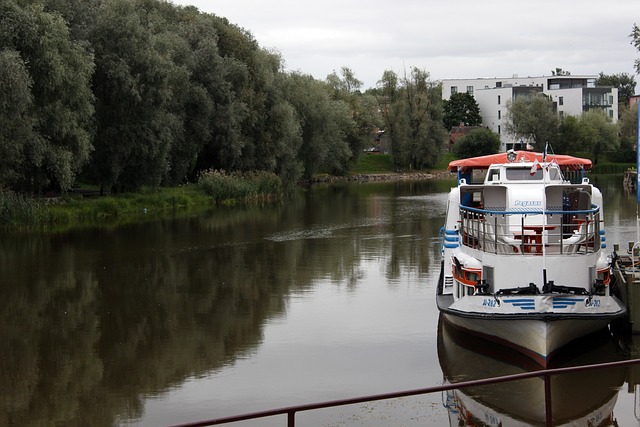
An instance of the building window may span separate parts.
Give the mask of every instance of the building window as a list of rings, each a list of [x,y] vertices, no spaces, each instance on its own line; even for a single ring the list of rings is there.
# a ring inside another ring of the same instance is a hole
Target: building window
[[[474,87],[472,86],[467,86],[466,90],[468,94],[473,95],[474,91]]]
[[[497,132],[500,136],[501,132],[501,125],[498,125],[497,128]]]
[[[451,86],[451,95],[453,95],[457,93],[458,92],[457,87],[458,86]]]
[[[501,105],[501,97],[502,96],[498,95],[498,105]]]
[[[502,86],[502,82],[496,82],[496,88],[501,88]]]
[[[558,102],[558,103],[561,107],[563,104],[563,96],[560,96]]]
[[[501,119],[501,110],[498,110],[498,119]]]

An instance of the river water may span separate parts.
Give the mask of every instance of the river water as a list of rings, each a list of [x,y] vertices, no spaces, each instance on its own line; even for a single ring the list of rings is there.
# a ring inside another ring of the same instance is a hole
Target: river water
[[[278,206],[221,209],[205,214],[116,227],[99,227],[54,234],[26,233],[4,235],[0,241],[0,425],[135,426],[170,425],[294,405],[435,386],[449,380],[471,379],[526,371],[526,362],[511,360],[508,352],[447,334],[440,327],[434,297],[439,267],[438,233],[444,218],[446,197],[453,180],[317,186]],[[472,413],[486,425],[534,425],[540,421],[540,380],[529,380],[518,384],[469,390],[466,394],[438,393],[301,413],[295,417],[299,426],[425,426],[458,425],[457,417]],[[626,368],[562,379],[553,386],[558,423],[610,425],[615,418],[620,426],[636,425],[634,383],[640,375]],[[604,191],[608,245],[624,246],[636,236],[636,197],[623,193],[621,176],[591,177]],[[633,339],[612,338],[606,333],[572,347],[560,360],[563,366],[639,356]],[[246,426],[285,426],[286,417],[278,417],[229,425]]]

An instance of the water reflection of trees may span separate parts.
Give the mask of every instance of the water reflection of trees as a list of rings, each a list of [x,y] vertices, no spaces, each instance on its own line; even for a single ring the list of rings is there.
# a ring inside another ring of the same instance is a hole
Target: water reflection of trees
[[[0,425],[114,425],[118,419],[140,417],[145,397],[163,392],[189,378],[208,374],[255,350],[262,338],[263,325],[271,318],[284,314],[289,293],[310,288],[320,279],[330,279],[356,286],[363,276],[362,265],[364,258],[385,261],[388,278],[397,278],[411,268],[425,275],[435,253],[429,242],[436,237],[441,222],[407,217],[406,203],[396,203],[396,196],[407,191],[405,187],[346,186],[311,192],[287,205],[230,210],[210,216],[126,226],[115,230],[92,229],[52,236],[24,235],[0,239],[0,266],[3,276],[0,287]],[[381,221],[363,226],[363,218],[371,218],[370,195],[383,191]],[[294,232],[293,239],[271,239],[283,230]],[[320,234],[300,238],[295,232],[312,230]]]

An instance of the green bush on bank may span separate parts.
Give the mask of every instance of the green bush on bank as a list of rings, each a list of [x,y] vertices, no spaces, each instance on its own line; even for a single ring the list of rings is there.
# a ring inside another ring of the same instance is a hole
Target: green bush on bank
[[[44,210],[42,204],[33,198],[18,194],[10,190],[0,189],[0,222],[6,226],[18,226],[22,224],[37,224],[42,221]]]
[[[210,170],[202,173],[199,178],[198,185],[207,195],[213,197],[217,203],[240,201],[252,201],[274,197],[279,198],[283,192],[283,187],[281,179],[273,173],[261,171],[257,172],[241,173],[235,172],[229,174],[223,171],[214,170]]]
[[[261,172],[227,174],[220,171],[209,171],[202,174],[197,184],[177,187],[154,189],[143,189],[136,193],[132,193],[103,196],[83,197],[72,194],[64,195],[54,198],[40,198],[21,195],[9,190],[0,189],[0,228],[56,228],[70,226],[113,224],[134,221],[142,217],[163,215],[167,212],[184,212],[196,208],[209,208],[214,204],[252,203],[272,198],[277,199],[283,195],[283,185],[281,179],[273,173]]]

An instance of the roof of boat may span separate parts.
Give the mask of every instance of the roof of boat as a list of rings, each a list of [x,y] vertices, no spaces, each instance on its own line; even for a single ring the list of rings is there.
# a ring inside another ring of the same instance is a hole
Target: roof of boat
[[[449,163],[448,170],[453,171],[458,171],[462,169],[488,169],[491,165],[498,164],[532,163],[536,161],[543,163],[543,153],[539,153],[530,151],[515,151],[516,155],[516,161],[510,162],[507,158],[507,152],[457,160],[453,161]],[[545,160],[548,163],[554,162],[565,169],[576,170],[590,170],[592,166],[591,160],[567,155],[563,155],[547,154]]]

